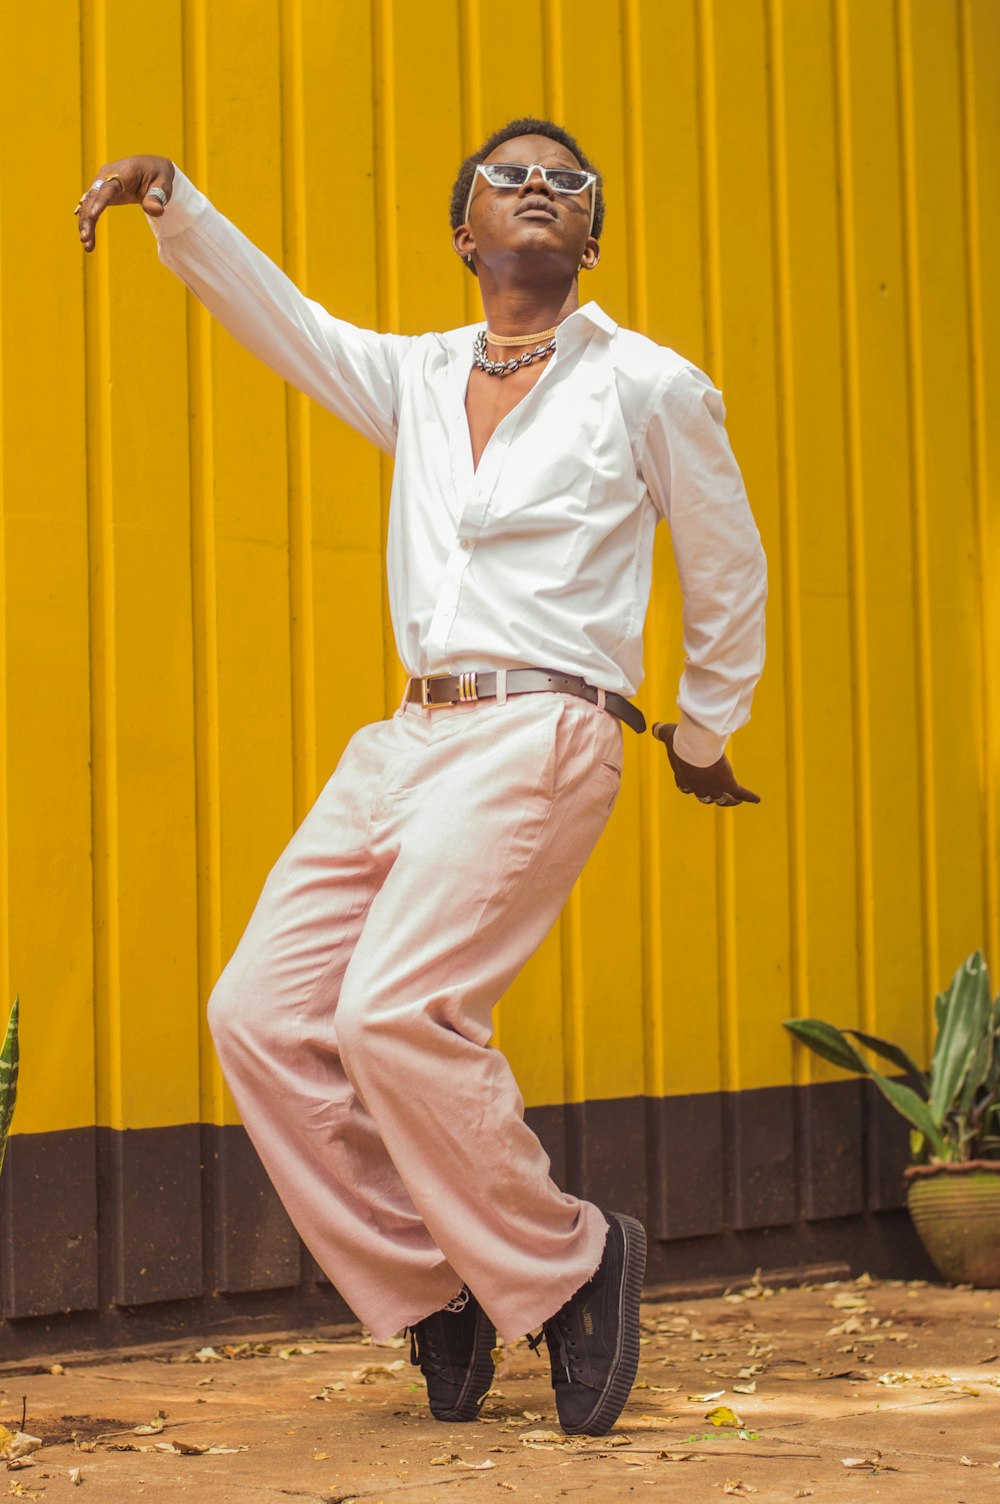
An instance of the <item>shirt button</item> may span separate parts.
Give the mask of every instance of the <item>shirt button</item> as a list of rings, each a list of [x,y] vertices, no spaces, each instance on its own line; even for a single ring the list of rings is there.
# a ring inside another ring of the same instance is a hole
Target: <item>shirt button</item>
[[[461,539],[459,542],[459,548],[463,551],[467,551],[472,547],[469,539]]]

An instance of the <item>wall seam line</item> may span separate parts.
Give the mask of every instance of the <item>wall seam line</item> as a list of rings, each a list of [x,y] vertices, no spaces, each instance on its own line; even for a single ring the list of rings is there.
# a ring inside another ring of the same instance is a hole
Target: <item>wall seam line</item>
[[[932,671],[929,613],[929,574],[927,532],[927,479],[924,446],[923,359],[919,279],[919,244],[914,126],[914,86],[912,62],[912,32],[909,0],[895,0],[895,37],[899,85],[897,122],[902,170],[903,208],[903,250],[908,380],[907,442],[910,451],[914,631],[917,665],[916,693],[918,730],[919,808],[922,880],[925,1049],[929,1055],[933,999],[939,976],[935,806],[934,801],[934,745]]]
[[[959,0],[958,8],[965,260],[966,264],[966,317],[970,355],[970,437],[971,486],[978,557],[975,562],[978,603],[982,731],[980,756],[982,773],[982,854],[984,893],[984,939],[988,961],[1000,969],[1000,881],[997,867],[999,842],[996,777],[997,766],[996,729],[1000,717],[997,686],[991,674],[990,644],[998,633],[995,587],[990,570],[990,538],[986,442],[987,422],[985,388],[979,205],[977,187],[978,156],[973,59],[971,0]]]
[[[874,895],[872,818],[870,683],[866,589],[866,565],[863,516],[864,492],[861,437],[860,361],[857,324],[856,235],[854,216],[854,185],[851,158],[853,122],[849,96],[850,80],[849,29],[843,0],[832,0],[835,134],[839,196],[838,254],[841,310],[842,380],[850,590],[851,671],[854,693],[853,769],[855,786],[856,892],[858,935],[857,978],[862,1026],[868,1032],[875,1028]]]

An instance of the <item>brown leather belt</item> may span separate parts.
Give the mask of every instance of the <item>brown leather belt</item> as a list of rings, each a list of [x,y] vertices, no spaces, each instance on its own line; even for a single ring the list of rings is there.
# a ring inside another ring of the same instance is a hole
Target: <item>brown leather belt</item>
[[[497,673],[473,671],[454,675],[442,674],[410,679],[405,700],[427,709],[443,706],[496,698]],[[580,677],[566,674],[556,670],[539,668],[526,668],[507,671],[507,691],[508,695],[543,692],[559,692],[572,694],[597,704],[599,690]],[[641,712],[626,698],[608,690],[605,694],[605,708],[639,734],[646,730],[646,721]]]

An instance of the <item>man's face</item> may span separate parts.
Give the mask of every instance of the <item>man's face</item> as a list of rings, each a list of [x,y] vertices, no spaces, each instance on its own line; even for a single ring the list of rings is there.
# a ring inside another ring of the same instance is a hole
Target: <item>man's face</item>
[[[555,192],[536,169],[520,187],[494,187],[477,173],[468,210],[468,223],[455,233],[455,247],[463,257],[472,248],[463,237],[470,236],[480,264],[488,265],[497,259],[534,254],[546,261],[556,260],[575,270],[591,245],[596,251],[596,242],[589,236],[593,184],[577,194]],[[485,158],[486,163],[503,162],[580,170],[581,164],[570,150],[547,137],[531,135],[513,138],[501,144]]]

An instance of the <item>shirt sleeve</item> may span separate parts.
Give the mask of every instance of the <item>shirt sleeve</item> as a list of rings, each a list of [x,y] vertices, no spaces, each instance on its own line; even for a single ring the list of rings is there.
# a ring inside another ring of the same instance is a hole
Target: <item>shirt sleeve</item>
[[[411,340],[360,328],[332,316],[318,303],[306,297],[276,265],[215,208],[176,166],[171,196],[161,218],[147,217],[158,243],[159,256],[239,342],[290,383],[320,403],[390,454],[394,452],[398,419],[399,370]]]
[[[709,766],[723,755],[728,737],[749,720],[753,691],[764,667],[767,564],[741,476],[724,426],[725,410],[721,394],[703,373],[690,365],[665,379],[653,399],[641,449],[641,471],[652,500],[669,524],[683,600],[683,638],[685,662],[678,695],[680,718],[673,745],[679,757],[695,766]]]

